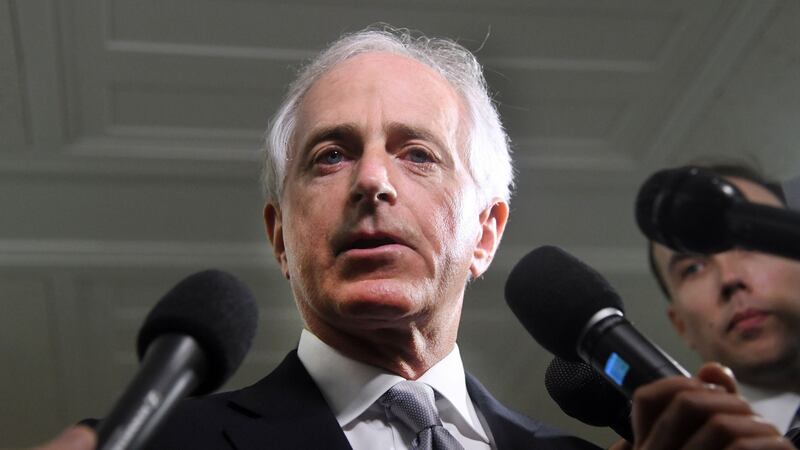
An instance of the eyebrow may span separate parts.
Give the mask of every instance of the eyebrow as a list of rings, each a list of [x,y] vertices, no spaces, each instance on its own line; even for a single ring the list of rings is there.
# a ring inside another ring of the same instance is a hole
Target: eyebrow
[[[435,144],[443,149],[447,148],[435,134],[426,129],[397,122],[393,122],[388,124],[385,128],[388,135],[395,134],[400,134],[406,139],[419,139],[431,142]]]
[[[329,140],[336,141],[351,140],[358,135],[357,126],[351,123],[344,123],[320,128],[313,131],[302,147],[303,154],[305,154],[313,147],[320,142]]]
[[[697,256],[698,255],[691,255],[693,254],[675,252],[671,256],[668,262],[667,267],[667,273],[671,273],[678,264],[683,261],[690,258]]]

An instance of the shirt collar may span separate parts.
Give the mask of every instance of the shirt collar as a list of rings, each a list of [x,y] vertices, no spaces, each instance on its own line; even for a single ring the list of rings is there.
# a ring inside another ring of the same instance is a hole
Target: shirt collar
[[[488,440],[477,420],[473,404],[467,393],[464,370],[457,344],[448,355],[432,367],[417,380],[433,387],[435,391],[447,400],[467,424],[483,438]]]
[[[304,329],[301,334],[298,350],[299,358],[321,391],[332,410],[339,424],[343,427],[356,419],[392,386],[405,379],[382,369],[356,361],[342,354],[322,341],[311,332]],[[446,357],[433,366],[417,380],[428,384],[451,404],[460,417],[471,429],[488,442],[488,437],[479,423],[472,402],[467,393],[464,370],[457,344]]]
[[[776,426],[781,433],[786,433],[800,404],[800,395],[790,392],[782,392],[765,389],[741,383],[738,386],[740,393],[748,402],[754,411],[768,421]]]

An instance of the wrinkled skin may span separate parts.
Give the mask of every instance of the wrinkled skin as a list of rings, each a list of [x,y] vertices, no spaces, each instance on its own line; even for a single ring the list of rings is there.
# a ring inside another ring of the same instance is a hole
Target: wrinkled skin
[[[367,53],[353,57],[330,70],[313,85],[302,101],[281,200],[265,207],[266,229],[283,273],[289,279],[298,307],[308,329],[328,344],[358,360],[415,379],[452,350],[457,333],[467,277],[480,275],[487,269],[501,238],[508,214],[508,206],[501,198],[479,205],[477,187],[468,169],[464,149],[467,126],[462,101],[452,87],[430,68],[405,57],[383,53]]]

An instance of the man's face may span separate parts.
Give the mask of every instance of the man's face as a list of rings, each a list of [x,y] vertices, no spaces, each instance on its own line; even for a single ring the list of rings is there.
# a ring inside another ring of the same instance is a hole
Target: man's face
[[[687,343],[706,361],[718,361],[731,367],[738,376],[746,381],[757,373],[799,358],[800,344],[800,263],[787,259],[753,251],[734,250],[707,256],[680,254],[658,244],[654,244],[654,259],[672,299],[668,312],[674,327]],[[782,203],[764,187],[743,179],[729,178],[750,201],[783,208]]]
[[[311,87],[301,104],[280,205],[267,205],[265,212],[268,233],[285,276],[289,278],[297,302],[307,326],[325,340],[332,332],[353,335],[391,329],[439,330],[455,337],[468,273],[478,276],[487,268],[503,230],[508,205],[498,199],[487,208],[477,204],[477,190],[468,170],[463,149],[466,135],[462,101],[446,81],[424,65],[404,57],[383,53],[367,53],[352,58],[331,69]]]

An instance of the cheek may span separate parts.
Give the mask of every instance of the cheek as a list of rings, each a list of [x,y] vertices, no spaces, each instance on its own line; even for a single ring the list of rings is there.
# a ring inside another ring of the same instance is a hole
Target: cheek
[[[794,298],[800,297],[800,263],[794,262],[771,256],[763,255],[763,261],[759,264],[755,264],[756,269],[751,271],[753,277],[759,288],[768,293],[778,297],[783,297],[788,296]]]
[[[696,341],[698,337],[702,338],[704,336],[712,333],[712,331],[715,327],[714,322],[709,314],[692,314],[687,322],[687,335],[691,338]]]
[[[716,334],[722,326],[722,312],[708,296],[696,296],[694,297],[682,297],[682,303],[679,314],[685,324],[686,336],[696,344],[708,340],[708,336]]]
[[[721,286],[717,274],[712,271],[705,271],[702,273],[691,276],[678,285],[674,290],[674,296],[681,299],[684,309],[696,315],[709,314],[715,309],[715,305],[721,293]]]
[[[320,213],[308,203],[304,204],[296,203],[303,206],[293,208],[285,214],[285,217],[291,217],[295,219],[285,222],[284,235],[286,254],[290,269],[291,275],[296,276],[300,275],[297,271],[308,270],[308,266],[321,259],[323,250],[329,248],[324,244],[330,229],[329,223],[329,214]]]
[[[704,358],[711,358],[714,353],[711,349],[715,346],[716,334],[714,324],[705,316],[699,315],[693,315],[685,318],[685,340],[689,347],[696,351]]]
[[[780,264],[772,265],[772,270],[761,270],[757,295],[769,304],[765,306],[775,311],[780,320],[785,323],[787,327],[796,330],[800,328],[800,269],[797,269],[797,264],[787,262]],[[796,336],[800,336],[800,332],[795,331]]]
[[[455,193],[442,199],[437,203],[444,206],[436,207],[434,226],[442,246],[453,256],[460,255],[470,249],[476,235],[477,212],[474,207],[474,202],[464,198],[462,193]]]

